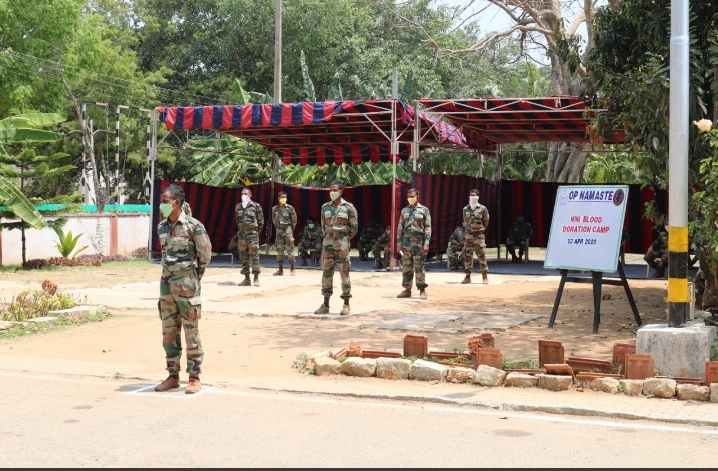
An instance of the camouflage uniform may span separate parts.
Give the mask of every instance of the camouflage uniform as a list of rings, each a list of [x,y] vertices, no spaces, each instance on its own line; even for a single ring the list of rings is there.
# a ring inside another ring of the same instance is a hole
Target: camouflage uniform
[[[376,240],[372,248],[372,252],[375,260],[374,268],[390,268],[391,250],[389,245],[391,234],[390,227],[387,227],[383,232]],[[384,258],[382,264],[381,252],[384,251]]]
[[[238,228],[238,256],[239,260],[242,265],[241,273],[248,277],[250,272],[250,262],[252,272],[255,276],[260,273],[259,254],[259,235],[262,231],[264,227],[264,215],[260,204],[251,200],[245,209],[240,202],[236,205],[235,210],[236,221]]]
[[[192,216],[192,210],[190,205],[185,200],[182,205],[182,211],[188,216]]]
[[[351,298],[351,286],[349,273],[350,263],[350,240],[358,233],[358,216],[357,211],[353,204],[341,198],[341,203],[337,207],[331,202],[324,203],[321,209],[321,228],[324,235],[322,257],[322,293],[325,298],[330,297],[333,293],[333,277],[335,270],[335,264],[339,268],[342,292],[341,298],[347,300]]]
[[[665,270],[668,264],[668,255],[667,234],[665,231],[661,230],[653,242],[648,252],[644,255],[644,259],[649,266],[655,270],[654,278],[657,278],[665,276]],[[657,263],[656,259],[660,259]]]
[[[523,221],[524,220],[519,220],[513,224],[509,230],[507,235],[506,248],[509,253],[511,253],[512,261],[517,261],[521,260],[524,254],[526,240],[533,238],[533,230],[531,224]],[[518,254],[516,256],[515,247],[518,247]]]
[[[306,266],[306,260],[309,250],[315,250],[317,254],[320,254],[322,249],[322,243],[323,235],[320,226],[315,224],[315,227],[310,229],[307,224],[304,228],[297,247],[299,255],[302,260],[302,265]]]
[[[432,234],[430,213],[427,207],[417,203],[415,208],[410,205],[403,208],[400,215],[397,231],[397,245],[402,247],[402,285],[405,291],[411,291],[414,276],[417,289],[422,291],[428,286],[425,281],[425,269],[426,255],[423,251],[424,246],[428,248]]]
[[[473,255],[476,250],[479,262],[479,268],[482,275],[488,274],[488,265],[486,259],[486,245],[484,232],[489,222],[489,216],[488,209],[479,202],[473,210],[470,205],[465,205],[462,211],[463,215],[463,220],[466,224],[465,231],[464,266],[465,275],[470,276],[473,266]]]
[[[450,269],[457,270],[459,269],[459,265],[463,266],[463,254],[465,243],[465,231],[463,225],[459,225],[454,231],[450,237],[447,247],[446,253],[450,265]]]
[[[182,342],[180,332],[184,328],[187,362],[186,371],[192,376],[200,376],[203,357],[203,352],[198,329],[198,322],[201,317],[201,279],[206,266],[210,261],[212,252],[211,242],[202,223],[182,212],[174,225],[168,219],[164,219],[158,226],[162,257],[161,261],[162,273],[160,283],[160,295],[158,303],[159,314],[162,324],[162,339],[166,357],[166,368],[172,377],[179,375],[182,352]]]
[[[359,253],[360,260],[364,261],[368,259],[368,255],[377,239],[383,232],[383,227],[379,224],[374,223],[365,227],[361,233],[357,245],[357,249]]]
[[[295,266],[294,241],[293,231],[297,223],[297,215],[293,206],[285,202],[284,206],[276,205],[272,208],[272,220],[276,230],[275,242],[278,266],[281,272],[283,267],[285,248],[287,253],[291,269],[294,270]]]

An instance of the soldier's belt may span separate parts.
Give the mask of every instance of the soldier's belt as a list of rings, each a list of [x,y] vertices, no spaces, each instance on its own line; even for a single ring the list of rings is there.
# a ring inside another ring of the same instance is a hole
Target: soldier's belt
[[[188,275],[194,273],[194,268],[190,269],[172,270],[163,269],[162,276],[181,276]]]
[[[239,230],[244,231],[256,231],[258,230],[258,226],[250,225],[241,225],[243,226],[239,226]]]

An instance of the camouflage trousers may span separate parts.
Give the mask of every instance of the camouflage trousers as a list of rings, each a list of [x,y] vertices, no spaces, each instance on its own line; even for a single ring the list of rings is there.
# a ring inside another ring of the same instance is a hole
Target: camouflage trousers
[[[181,330],[184,330],[187,361],[186,372],[192,375],[200,376],[204,354],[198,328],[198,322],[201,317],[200,282],[193,270],[184,272],[163,272],[160,282],[160,297],[158,303],[158,307],[162,328],[162,343],[166,358],[166,368],[170,375],[179,375],[182,350]]]
[[[291,267],[294,267],[295,263],[294,244],[294,238],[291,229],[278,231],[276,235],[275,242],[277,257],[278,267],[283,269],[285,249],[288,256],[288,259]]]
[[[465,240],[464,255],[464,270],[467,275],[470,274],[473,268],[473,256],[475,251],[476,251],[479,263],[479,269],[482,274],[487,274],[489,270],[486,258],[486,249],[485,236],[482,234],[478,236],[467,236]]]
[[[450,244],[449,243],[446,254],[449,261],[452,266],[455,265],[463,264],[464,258],[464,251],[463,247],[460,247]]]
[[[412,288],[412,284],[415,278],[416,288],[423,291],[428,285],[425,281],[425,270],[426,254],[423,253],[423,237],[411,237],[402,239],[402,249],[403,253],[402,260],[402,286],[409,292]]]
[[[382,250],[384,253],[383,262],[385,267],[389,268],[391,257],[391,250],[387,244],[378,245],[380,244],[375,244],[372,248],[372,253],[375,260],[375,264],[379,262],[382,259],[381,254]]]
[[[259,251],[259,237],[257,231],[240,231],[238,239],[238,257],[239,261],[242,266],[241,273],[244,275],[250,275],[250,262],[251,264],[251,272],[254,274],[260,274]]]
[[[335,265],[339,269],[342,293],[340,297],[346,300],[351,299],[351,285],[349,273],[350,265],[350,244],[348,236],[336,237],[328,236],[324,239],[321,263],[322,270],[322,287],[321,292],[324,297],[330,297],[333,293],[333,278],[335,270]]]
[[[299,244],[297,246],[299,256],[308,256],[308,251],[313,250],[320,254],[322,247],[322,243],[323,242],[319,241],[313,244],[310,240],[302,239],[304,240],[300,240]]]

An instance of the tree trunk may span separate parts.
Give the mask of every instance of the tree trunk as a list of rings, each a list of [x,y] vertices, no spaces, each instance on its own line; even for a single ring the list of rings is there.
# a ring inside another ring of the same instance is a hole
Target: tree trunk
[[[549,151],[545,181],[550,182],[573,183],[580,183],[588,156],[591,148],[591,144],[585,143],[550,143],[548,147]]]

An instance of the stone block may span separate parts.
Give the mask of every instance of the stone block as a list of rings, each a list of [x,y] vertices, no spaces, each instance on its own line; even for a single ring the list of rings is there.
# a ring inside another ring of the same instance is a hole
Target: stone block
[[[699,377],[705,381],[705,362],[710,360],[710,347],[716,336],[716,330],[715,326],[695,325],[690,325],[683,327],[669,327],[665,324],[650,324],[638,329],[637,333],[636,350],[637,354],[647,354],[653,356],[655,369],[662,374],[674,377]]]

